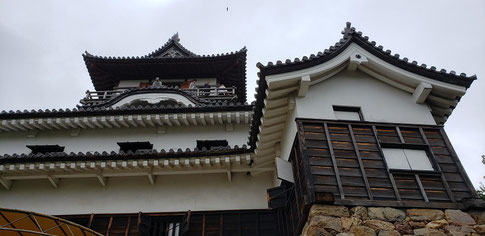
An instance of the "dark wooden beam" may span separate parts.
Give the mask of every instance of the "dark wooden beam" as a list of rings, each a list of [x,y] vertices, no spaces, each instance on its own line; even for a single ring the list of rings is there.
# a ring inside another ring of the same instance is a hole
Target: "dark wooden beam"
[[[106,236],[109,236],[110,234],[110,232],[113,220],[113,219],[112,215],[109,220],[108,226],[106,234]]]
[[[307,182],[307,187],[308,191],[307,193],[308,199],[311,204],[315,202],[315,190],[313,181],[309,181],[312,179],[311,169],[309,163],[309,157],[307,153],[304,148],[306,140],[304,136],[304,131],[303,127],[301,123],[297,123],[297,130],[299,130],[297,137],[298,137],[298,150],[301,156],[302,160],[303,169],[303,173]],[[303,198],[303,205],[306,205],[307,202]]]
[[[218,235],[223,236],[224,222],[223,224],[224,220],[222,212],[220,215],[220,227],[219,225],[220,229],[220,234]]]
[[[398,126],[402,128],[415,128],[419,127],[426,128],[435,128],[433,129],[444,127],[441,125],[427,125],[403,123],[378,122],[356,121],[350,121],[334,120],[324,119],[304,118],[297,118],[294,120],[301,122],[321,123],[334,124],[348,124],[368,126],[371,125],[379,125],[395,127]]]
[[[396,126],[395,128],[399,138],[401,142],[401,143],[405,143],[405,141],[400,130],[399,126]]]
[[[395,183],[395,181],[393,175],[390,171],[386,161],[385,162],[385,158],[377,133],[376,126],[372,124],[372,128],[373,134],[381,156],[387,172],[393,189],[397,200],[400,201],[401,199],[399,192]]]
[[[345,199],[345,194],[342,185],[338,168],[336,161],[330,136],[327,123],[324,123],[324,128],[327,140],[328,147],[330,154],[334,171],[336,177],[338,188],[340,193],[340,197],[341,199]],[[309,181],[311,180],[310,178]]]
[[[0,212],[0,216],[10,225],[12,226],[10,227],[15,229],[16,228],[13,223],[10,223],[10,221],[4,214]],[[23,234],[21,232],[17,231],[16,232],[21,236],[23,236]]]
[[[372,194],[368,180],[364,166],[361,158],[360,153],[356,140],[351,124],[348,124],[348,127],[350,134],[352,142],[355,152],[362,175],[362,177],[364,181],[368,195],[369,199],[372,200],[374,199]]]
[[[56,220],[53,221],[58,225],[59,225],[59,228],[65,236],[69,236],[68,235],[62,227],[62,225],[60,225],[60,223]]]
[[[471,195],[475,198],[479,198],[479,197],[463,167],[463,166],[456,153],[446,133],[443,128],[442,129],[441,127],[440,132],[444,141],[445,141],[446,146],[450,152],[452,157],[454,160],[460,174],[463,177]]]
[[[206,220],[206,214],[203,214],[202,217],[203,217],[202,220],[202,236],[205,236]]]
[[[94,213],[91,213],[89,219],[87,226],[89,228],[91,228],[93,221],[94,217]]]
[[[128,219],[127,224],[125,228],[125,234],[123,235],[128,236],[129,234],[129,232],[131,224],[131,216],[128,216]]]
[[[431,156],[433,166],[437,169],[435,170],[440,172],[440,176],[443,186],[444,186],[447,193],[447,194],[452,202],[456,202],[456,200],[453,194],[446,178],[444,174],[443,174],[439,164],[429,144],[428,138],[426,136],[423,130],[424,129],[420,127],[419,130],[419,132],[423,141],[424,141],[427,146],[428,144],[428,152]]]
[[[415,174],[414,176],[419,188],[422,196],[425,202],[429,202],[427,195],[420,179],[418,174]]]
[[[372,200],[374,201],[368,200],[364,200],[336,199],[334,205],[357,206],[361,206],[384,207],[408,208],[421,208],[444,209],[465,209],[465,205],[461,203],[439,202],[427,202],[421,201],[423,202],[413,201],[400,201]]]

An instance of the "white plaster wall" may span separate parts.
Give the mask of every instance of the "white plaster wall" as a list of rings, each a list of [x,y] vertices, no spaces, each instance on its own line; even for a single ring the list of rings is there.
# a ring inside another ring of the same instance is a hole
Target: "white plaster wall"
[[[416,104],[413,99],[411,94],[397,89],[377,80],[370,76],[360,71],[349,72],[345,70],[331,78],[310,87],[306,96],[301,98],[296,98],[297,117],[304,118],[327,119],[335,119],[335,117],[332,105],[357,106],[361,108],[365,121],[422,124],[436,125],[427,104]]]
[[[65,152],[85,152],[119,151],[119,147],[116,142],[129,142],[148,141],[152,143],[154,148],[158,150],[164,149],[168,151],[171,147],[175,150],[181,147],[183,151],[187,148],[192,149],[196,147],[196,140],[217,139],[226,139],[230,146],[247,144],[249,125],[245,124],[238,125],[234,124],[234,131],[225,131],[225,126],[218,125],[210,126],[202,126],[168,127],[165,134],[157,134],[157,128],[123,128],[101,129],[88,129],[82,130],[78,136],[71,136],[69,130],[53,131],[45,131],[41,132],[34,138],[27,138],[27,132],[6,132],[0,133],[0,155],[4,154],[23,153],[27,154],[31,152],[25,145],[46,145],[57,144],[61,146],[65,146]]]
[[[62,179],[58,188],[53,188],[47,179],[43,180],[19,180],[14,183],[11,190],[0,189],[0,207],[20,209],[55,215],[68,214],[109,213],[163,212],[184,211],[190,210],[195,211],[212,210],[251,209],[267,209],[266,196],[266,189],[272,187],[272,173],[261,174],[255,177],[249,176],[244,173],[234,173],[232,182],[228,182],[226,174],[186,175],[158,176],[155,185],[151,185],[146,177],[138,177],[110,178],[106,187],[102,187],[96,178],[82,179]]]

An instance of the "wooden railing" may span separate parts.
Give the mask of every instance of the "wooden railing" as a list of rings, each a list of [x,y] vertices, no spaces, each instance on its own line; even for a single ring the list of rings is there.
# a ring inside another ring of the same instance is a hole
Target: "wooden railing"
[[[223,100],[229,100],[237,97],[236,92],[236,87],[220,88],[213,88],[204,88],[186,89],[182,89],[193,95],[201,98],[205,98]],[[106,101],[121,94],[125,90],[119,89],[118,90],[96,91],[86,91],[86,96],[79,102],[84,105],[95,105]]]
[[[194,95],[198,97],[209,98],[226,99],[230,99],[235,97],[235,87],[230,87],[226,88],[205,88],[187,89],[183,89]]]
[[[81,104],[86,105],[92,105],[101,103],[110,99],[117,96],[123,92],[125,90],[109,90],[107,91],[86,91],[86,96],[82,99],[80,101]]]

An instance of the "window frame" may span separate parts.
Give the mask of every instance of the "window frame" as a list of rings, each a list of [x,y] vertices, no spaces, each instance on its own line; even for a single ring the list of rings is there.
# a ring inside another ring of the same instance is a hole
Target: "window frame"
[[[433,158],[432,158],[429,144],[424,143],[422,144],[418,144],[404,143],[404,139],[401,139],[401,143],[387,142],[382,142],[379,137],[378,140],[383,157],[386,164],[388,168],[391,173],[418,174],[420,173],[425,174],[430,174],[432,175],[437,174],[441,175],[442,174],[437,167],[437,164]],[[420,150],[425,151],[426,155],[427,156],[433,170],[424,170],[400,169],[390,168],[384,154],[383,149],[386,148],[395,149],[399,149]],[[397,130],[398,136],[402,137],[401,131]]]
[[[363,116],[361,107],[353,106],[352,106],[332,105],[334,113],[335,116],[335,111],[344,112],[357,112],[358,115],[360,120],[358,120],[359,121],[365,121]],[[345,120],[343,119],[339,119],[336,117],[337,120]],[[353,121],[357,121],[357,120],[350,120]]]

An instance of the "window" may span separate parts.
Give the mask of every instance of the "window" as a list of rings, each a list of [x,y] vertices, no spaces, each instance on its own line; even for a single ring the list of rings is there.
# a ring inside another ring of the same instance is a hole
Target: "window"
[[[426,151],[422,150],[411,149],[391,148],[382,148],[383,153],[389,169],[413,170],[417,170],[434,171],[434,169],[427,155]]]
[[[120,146],[120,150],[124,152],[126,152],[130,151],[135,152],[138,150],[149,150],[153,149],[153,144],[152,144],[149,142],[118,142],[116,143]]]
[[[65,148],[65,147],[57,145],[26,145],[26,147],[32,150],[32,154],[36,154],[40,153],[43,154],[54,152],[63,152]]]
[[[336,119],[341,120],[347,120],[362,121],[364,120],[362,115],[360,107],[339,106],[333,106],[333,108]]]

